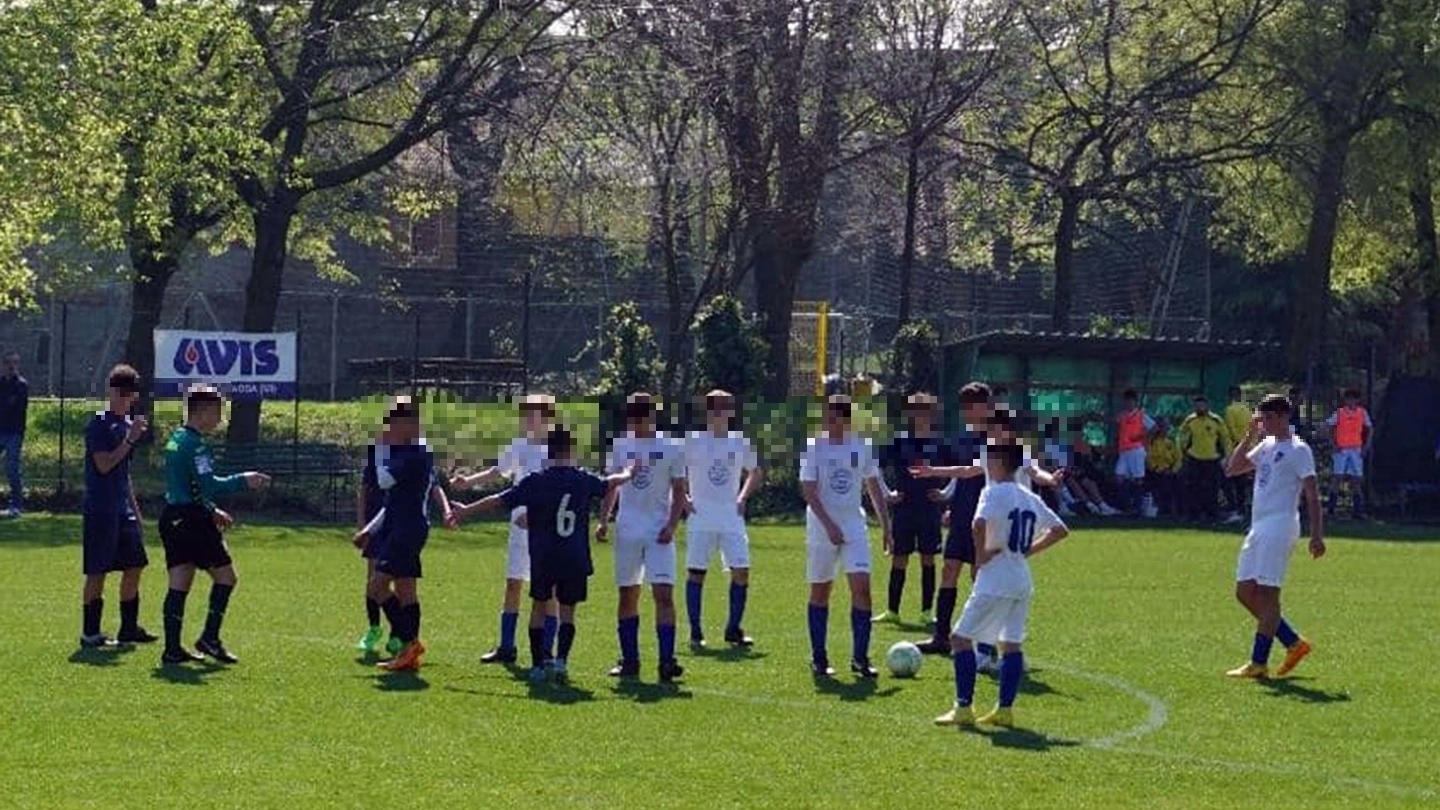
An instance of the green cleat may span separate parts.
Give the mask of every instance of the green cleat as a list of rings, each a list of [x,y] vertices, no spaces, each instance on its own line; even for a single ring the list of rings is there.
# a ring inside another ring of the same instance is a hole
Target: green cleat
[[[371,626],[360,640],[356,644],[356,649],[366,653],[378,653],[381,647],[381,642],[384,632],[382,626]]]
[[[391,635],[386,643],[385,648],[387,654],[394,656],[399,654],[405,645],[398,637]]]

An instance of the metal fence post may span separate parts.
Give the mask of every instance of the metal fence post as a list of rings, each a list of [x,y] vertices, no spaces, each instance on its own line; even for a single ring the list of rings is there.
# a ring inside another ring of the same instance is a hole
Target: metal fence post
[[[61,313],[59,359],[59,430],[56,493],[61,494],[65,489],[65,438],[66,394],[65,385],[66,375],[68,320],[68,303],[62,303]]]

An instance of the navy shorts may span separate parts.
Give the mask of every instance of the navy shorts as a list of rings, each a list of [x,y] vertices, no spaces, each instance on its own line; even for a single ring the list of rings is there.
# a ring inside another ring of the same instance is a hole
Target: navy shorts
[[[160,516],[159,531],[165,552],[167,569],[189,564],[206,571],[225,567],[233,563],[222,534],[215,524],[212,513],[204,506],[192,505],[167,505]]]
[[[554,598],[562,605],[572,606],[586,601],[588,597],[588,575],[579,575],[568,572],[551,572],[532,568],[530,587],[531,599],[542,601]]]
[[[944,560],[956,560],[966,564],[975,565],[976,559],[973,531],[967,526],[961,529],[952,528],[949,532],[944,547]]]
[[[934,508],[918,509],[897,509],[894,514],[892,533],[893,546],[892,553],[896,555],[909,555],[917,552],[923,555],[933,555],[941,553],[941,507],[935,506]]]
[[[88,576],[102,575],[111,572],[142,568],[148,566],[148,557],[142,543],[141,528],[135,516],[122,513],[96,514],[85,513],[82,519],[83,573]]]

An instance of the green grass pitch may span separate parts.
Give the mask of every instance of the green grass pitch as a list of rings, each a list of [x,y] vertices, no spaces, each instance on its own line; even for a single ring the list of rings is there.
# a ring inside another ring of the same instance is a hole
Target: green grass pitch
[[[350,646],[363,629],[362,564],[340,529],[241,525],[230,535],[241,578],[224,634],[243,662],[230,669],[194,667],[169,675],[157,668],[159,649],[78,654],[78,518],[32,515],[0,526],[0,631],[8,642],[0,688],[0,805],[21,808],[289,807],[902,808],[973,806],[1083,808],[1440,807],[1440,678],[1434,674],[1440,638],[1435,581],[1440,549],[1420,532],[1378,540],[1335,538],[1325,561],[1293,560],[1286,613],[1318,649],[1290,679],[1269,684],[1230,682],[1219,674],[1248,654],[1251,626],[1230,594],[1237,535],[1143,527],[1084,526],[1034,565],[1038,585],[1027,650],[1032,666],[1015,711],[1022,731],[963,733],[930,725],[953,695],[948,660],[929,657],[917,679],[858,683],[847,674],[820,686],[807,673],[803,533],[794,525],[752,527],[755,567],[747,630],[759,641],[751,655],[680,653],[688,676],[672,689],[656,685],[652,607],[643,606],[645,673],[639,684],[618,685],[603,674],[616,656],[610,549],[599,546],[591,601],[581,607],[571,687],[531,687],[520,672],[478,665],[477,657],[495,641],[503,567],[502,524],[484,524],[432,535],[422,587],[427,664],[417,676],[379,676]],[[837,665],[849,656],[848,597],[832,605],[830,644]],[[157,633],[164,574],[156,564],[145,580],[142,619]],[[726,590],[717,571],[705,600],[710,636],[719,641]],[[876,629],[873,654],[921,632],[885,626]],[[205,584],[190,599],[187,643],[204,615]],[[918,614],[918,576],[912,573],[905,610]],[[978,704],[994,701],[995,680],[981,676]],[[116,630],[114,583],[107,594],[106,630]]]

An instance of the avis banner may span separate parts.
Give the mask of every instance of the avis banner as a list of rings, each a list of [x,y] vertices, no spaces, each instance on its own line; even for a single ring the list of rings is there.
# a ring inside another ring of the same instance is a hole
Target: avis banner
[[[297,333],[249,333],[181,330],[154,330],[155,363],[155,391],[157,396],[179,396],[190,384],[205,383],[214,385],[234,400],[295,399],[297,374]]]

